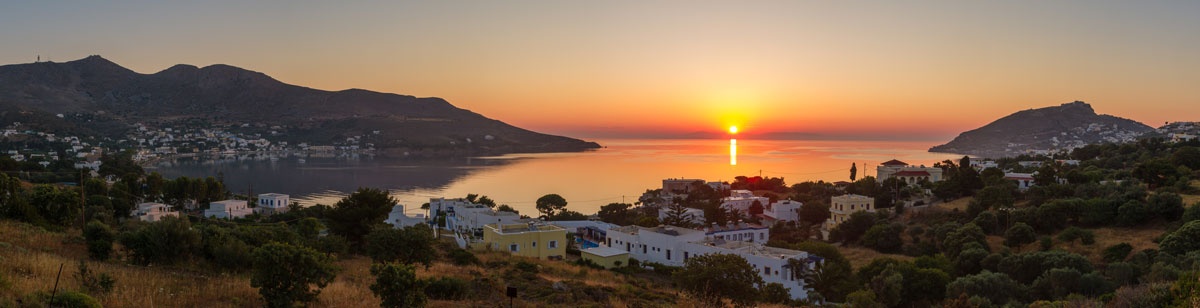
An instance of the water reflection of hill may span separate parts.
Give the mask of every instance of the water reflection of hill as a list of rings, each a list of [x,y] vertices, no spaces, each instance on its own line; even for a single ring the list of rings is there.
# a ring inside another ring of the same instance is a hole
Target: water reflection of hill
[[[332,192],[349,192],[361,187],[381,188],[390,190],[441,189],[481,168],[495,167],[512,163],[512,159],[487,159],[453,158],[440,159],[422,158],[407,159],[366,155],[333,155],[259,154],[255,155],[231,155],[185,158],[164,161],[146,169],[158,172],[169,178],[181,176],[195,177],[222,176],[230,191],[236,193],[246,193],[252,184],[254,193],[277,192],[297,196],[320,195]]]

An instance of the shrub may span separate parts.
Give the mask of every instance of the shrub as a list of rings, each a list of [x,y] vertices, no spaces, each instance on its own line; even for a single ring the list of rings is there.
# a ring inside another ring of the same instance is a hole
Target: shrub
[[[90,269],[86,262],[80,261],[78,264],[78,270],[74,275],[75,279],[88,291],[94,293],[107,293],[111,291],[115,284],[115,280],[107,273],[96,273]]]
[[[962,293],[974,298],[976,296],[988,299],[991,302],[1000,305],[1007,303],[1014,300],[1020,301],[1029,293],[1028,288],[1002,273],[996,273],[985,271],[979,274],[960,277],[946,286],[946,298],[958,298]]]
[[[303,303],[315,300],[321,289],[331,282],[336,275],[337,267],[333,263],[330,256],[323,254],[309,248],[280,243],[271,243],[256,249],[253,253],[254,260],[253,265],[254,271],[250,282],[252,287],[259,288],[259,292],[268,307],[293,307],[297,302]]]
[[[1160,244],[1161,249],[1166,252],[1176,255],[1184,255],[1192,251],[1200,250],[1200,221],[1190,221],[1182,227],[1164,237]]]
[[[472,253],[464,249],[460,249],[456,248],[456,249],[451,250],[448,254],[453,264],[460,266],[473,265],[480,264],[479,259]]]
[[[22,301],[25,307],[55,307],[78,308],[102,308],[102,306],[98,301],[84,293],[68,290],[58,290],[52,299],[50,292],[42,291],[36,291],[25,296]]]
[[[431,229],[423,225],[415,225],[400,229],[396,229],[389,226],[380,226],[366,235],[365,240],[367,245],[366,252],[375,262],[398,262],[406,264],[420,263],[428,267],[436,257],[436,253],[433,248],[434,238]]]
[[[123,233],[120,239],[120,243],[131,252],[133,261],[141,264],[173,262],[181,258],[192,255],[201,250],[201,236],[199,232],[192,229],[187,219],[168,216],[156,222],[146,224],[139,229]]]
[[[1026,244],[1031,243],[1036,239],[1036,235],[1032,227],[1024,223],[1017,223],[1005,232],[1005,236],[1004,245],[1009,247],[1018,248]]]
[[[371,266],[370,273],[376,277],[376,282],[370,286],[371,291],[382,300],[381,307],[391,308],[408,307],[423,307],[427,299],[425,294],[428,281],[417,279],[413,266],[405,264],[392,264],[376,264]]]
[[[1090,245],[1095,243],[1094,233],[1091,231],[1072,226],[1059,233],[1057,237],[1057,241],[1072,243],[1078,238],[1084,245]]]
[[[1052,248],[1053,244],[1053,240],[1051,237],[1047,236],[1040,236],[1039,240],[1041,251],[1048,251]]]
[[[443,300],[459,300],[467,297],[470,291],[470,285],[468,281],[459,278],[449,277],[441,277],[428,279],[424,291],[425,295],[432,299]]]
[[[1119,262],[1125,260],[1128,255],[1132,252],[1133,247],[1128,243],[1120,243],[1107,247],[1103,252],[1103,260],[1108,263]]]
[[[89,257],[95,260],[107,260],[113,249],[113,243],[116,237],[116,233],[106,224],[97,220],[93,220],[84,227],[83,232]]]
[[[893,223],[885,225],[882,224],[873,226],[863,235],[861,240],[863,245],[871,248],[877,251],[885,253],[891,253],[898,252],[903,244],[902,236],[905,226],[899,223]]]

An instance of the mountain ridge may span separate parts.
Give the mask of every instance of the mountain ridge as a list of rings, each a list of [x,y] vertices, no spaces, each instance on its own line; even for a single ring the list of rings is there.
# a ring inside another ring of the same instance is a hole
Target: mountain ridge
[[[453,105],[443,99],[352,89],[329,91],[284,83],[264,73],[223,64],[200,67],[186,64],[178,64],[157,72],[146,74],[135,72],[97,55],[67,62],[40,62],[0,66],[0,107],[53,114],[88,114],[103,118],[104,123],[153,123],[171,125],[190,120],[216,125],[237,126],[248,124],[282,128],[287,131],[284,141],[324,144],[355,136],[375,135],[373,143],[380,148],[406,152],[432,149],[455,152],[464,151],[476,154],[575,151],[598,148],[599,144],[566,137],[538,133],[508,124]],[[119,139],[123,134],[106,129],[105,137]]]
[[[995,157],[1003,157],[1024,154],[1031,151],[1066,149],[1099,142],[1121,142],[1132,141],[1142,134],[1153,130],[1153,128],[1139,122],[1115,116],[1095,113],[1091,105],[1081,101],[1076,101],[1056,106],[1023,110],[995,120],[979,128],[961,133],[948,143],[932,147],[928,151]]]

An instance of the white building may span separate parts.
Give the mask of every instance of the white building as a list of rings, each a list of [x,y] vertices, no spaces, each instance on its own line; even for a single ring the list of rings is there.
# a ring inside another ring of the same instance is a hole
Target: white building
[[[726,240],[724,235],[710,235],[706,231],[666,226],[651,228],[636,226],[627,226],[610,230],[603,246],[629,252],[629,257],[644,263],[651,262],[674,266],[683,266],[688,258],[715,253],[737,255],[745,259],[758,273],[766,283],[779,283],[785,285],[793,299],[802,299],[807,297],[807,291],[802,278],[794,277],[789,269],[788,260],[794,259],[802,261],[812,267],[820,258],[810,258],[806,252],[764,246],[760,243],[748,241],[736,241]]]
[[[1035,185],[1035,181],[1033,177],[1034,173],[1005,173],[1005,179],[1013,180],[1017,182],[1017,186],[1019,190],[1026,190],[1031,187]]]
[[[1044,162],[1040,161],[1021,161],[1017,164],[1023,167],[1033,167],[1038,168],[1043,166]]]
[[[989,168],[999,168],[998,163],[993,160],[988,159],[984,158],[970,158],[970,166],[977,170],[981,170]]]
[[[505,211],[496,211],[483,205],[472,203],[460,198],[451,199],[441,198],[432,198],[430,202],[430,217],[437,217],[445,214],[447,229],[478,235],[482,235],[482,230],[485,225],[494,224],[506,225],[519,223],[523,221],[517,213]]]
[[[403,228],[414,225],[426,223],[425,214],[416,214],[416,216],[408,216],[405,212],[405,206],[401,204],[394,205],[385,222],[392,225],[397,228]]]
[[[772,223],[781,221],[785,222],[792,221],[797,221],[799,218],[798,210],[803,206],[802,202],[790,200],[781,200],[774,203],[768,204],[764,210],[763,215],[765,219],[771,221]]]
[[[171,211],[165,204],[159,203],[140,203],[137,207],[130,215],[137,218],[141,221],[151,222],[160,221],[163,217],[170,216],[179,217],[179,212]]]
[[[749,216],[751,206],[756,201],[765,208],[770,203],[770,199],[766,197],[758,197],[748,190],[732,190],[730,197],[723,198],[722,201],[721,207],[727,211],[733,210],[737,210],[745,216]]]
[[[271,215],[285,212],[289,210],[289,195],[274,193],[267,193],[258,195],[257,207],[255,208],[256,212],[265,215]]]
[[[908,184],[916,184],[922,181],[937,182],[942,180],[942,168],[919,166],[911,166],[904,162],[893,159],[883,163],[877,167],[877,174],[876,179],[881,182],[890,178],[895,177]]]
[[[241,218],[251,214],[253,210],[249,208],[245,200],[223,200],[211,202],[208,209],[203,213],[205,217],[225,219],[231,218]]]

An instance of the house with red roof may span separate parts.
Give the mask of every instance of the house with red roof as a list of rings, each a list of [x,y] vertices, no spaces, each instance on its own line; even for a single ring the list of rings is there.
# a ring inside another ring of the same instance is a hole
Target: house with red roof
[[[922,181],[937,182],[942,180],[942,169],[937,167],[915,166],[909,164],[895,159],[893,159],[878,165],[876,180],[881,181],[891,178],[896,178],[907,184],[912,185],[919,183]]]

